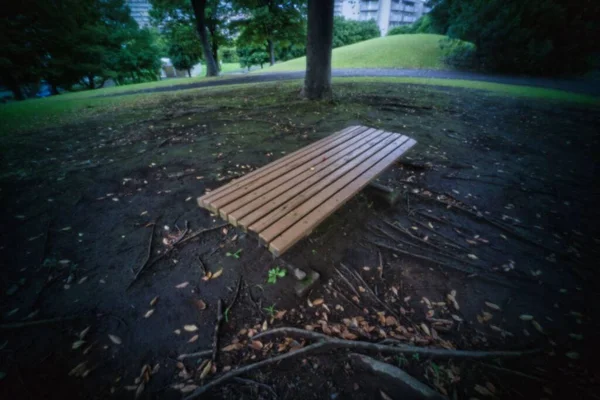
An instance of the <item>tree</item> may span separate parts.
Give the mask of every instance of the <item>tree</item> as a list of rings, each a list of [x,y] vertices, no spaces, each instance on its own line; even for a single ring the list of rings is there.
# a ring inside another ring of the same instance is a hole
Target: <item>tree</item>
[[[206,66],[206,77],[214,76],[218,76],[219,70],[215,59],[212,50],[209,40],[208,33],[206,26],[206,6],[207,0],[191,0],[196,22],[196,28],[200,37],[203,52]]]
[[[178,24],[170,30],[168,40],[168,55],[176,69],[186,70],[191,78],[191,69],[199,62],[202,57],[202,50],[198,41],[195,35],[195,31],[193,26],[185,24]]]
[[[308,99],[322,99],[331,97],[331,64],[333,29],[333,22],[334,0],[308,0],[308,7],[307,58],[306,74],[302,95]]]
[[[255,65],[259,65],[262,69],[264,64],[269,62],[269,55],[266,51],[265,46],[259,46],[248,45],[244,46],[237,47],[237,52],[241,68],[250,68]]]
[[[589,68],[591,55],[600,50],[600,43],[597,39],[600,35],[600,3],[593,0],[528,0],[433,0],[434,8],[430,14],[433,26],[450,37],[464,40],[474,43],[477,63],[485,69],[503,72],[537,74],[557,74],[582,72]]]
[[[362,21],[347,20],[342,17],[334,17],[333,40],[333,48],[344,46],[370,39],[380,37],[380,32],[377,24],[374,20]]]
[[[152,8],[150,12],[154,24],[162,27],[166,34],[177,25],[185,24],[195,27],[197,33],[193,36],[199,42],[206,65],[206,76],[214,76],[218,75],[218,65],[216,58],[218,51],[218,47],[224,39],[220,28],[223,23],[219,18],[222,2],[215,0],[151,0]]]
[[[237,40],[240,45],[245,45],[265,46],[269,55],[269,61],[272,66],[275,62],[276,45],[287,46],[301,42],[304,36],[304,8],[305,0],[233,0],[239,12],[247,17],[236,21],[233,25],[242,30]]]

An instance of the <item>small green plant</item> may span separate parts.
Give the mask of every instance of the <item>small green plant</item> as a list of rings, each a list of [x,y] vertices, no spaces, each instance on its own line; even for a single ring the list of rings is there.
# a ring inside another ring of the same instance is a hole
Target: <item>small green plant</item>
[[[270,269],[268,272],[268,278],[267,282],[271,284],[275,284],[276,283],[278,278],[282,278],[286,276],[287,272],[286,270],[278,267],[277,267]]]
[[[317,254],[317,251],[314,249],[312,249],[312,254],[315,255]]]
[[[228,257],[233,257],[235,259],[239,259],[240,257],[240,255],[243,250],[244,249],[240,249],[233,253],[227,252],[226,255]]]
[[[277,310],[275,308],[275,304],[272,305],[268,307],[265,307],[264,310],[268,313],[271,318],[275,318],[274,317],[277,312]]]
[[[407,359],[404,355],[399,355],[401,356],[396,356],[396,360],[399,366],[401,367],[405,367],[409,363]]]
[[[415,353],[412,355],[412,359],[416,361],[419,361],[420,360],[420,356],[419,353]]]

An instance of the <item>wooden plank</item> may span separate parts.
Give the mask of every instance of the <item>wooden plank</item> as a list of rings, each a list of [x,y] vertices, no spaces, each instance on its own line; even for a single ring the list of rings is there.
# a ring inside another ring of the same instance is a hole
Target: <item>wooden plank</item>
[[[228,220],[235,226],[237,219],[241,218],[269,200],[301,183],[308,178],[324,170],[330,165],[341,162],[342,163],[347,159],[349,155],[354,154],[360,150],[363,151],[376,144],[391,134],[373,129],[369,135],[367,130],[360,138],[344,148],[338,147],[341,150],[336,154],[326,157],[324,161],[321,159],[316,165],[306,164],[303,172],[290,179],[288,175],[282,176],[267,184],[262,186],[242,197],[223,207],[219,210],[221,214],[227,215]]]
[[[269,245],[269,250],[276,256],[280,255],[301,239],[307,235],[326,218],[349,200],[354,194],[362,189],[373,179],[387,168],[416,143],[413,139],[410,139],[389,153],[374,165],[364,172],[357,178],[344,187],[333,196],[329,198],[318,207],[303,217],[292,226],[272,241]]]
[[[327,146],[332,142],[342,137],[352,135],[368,129],[367,127],[357,126],[351,126],[339,132],[324,138],[310,145],[300,149],[292,153],[272,162],[233,181],[228,184],[211,191],[207,193],[198,199],[198,203],[201,207],[205,207],[210,201],[236,190],[239,186],[253,181],[276,169],[285,163],[293,161],[323,146]]]
[[[348,184],[358,176],[370,168],[380,160],[395,150],[409,139],[405,136],[398,136],[398,138],[362,162],[351,169],[347,169],[335,175],[330,183],[317,193],[311,194],[310,197],[305,197],[305,202],[294,208],[286,207],[286,213],[284,216],[261,231],[257,231],[261,240],[265,243],[269,243],[287,229],[331,196]]]
[[[334,155],[362,138],[364,133],[370,130],[355,135],[351,138],[341,137],[328,145],[319,148],[295,160],[285,164],[253,182],[243,185],[236,190],[215,200],[210,200],[206,207],[214,212],[218,210],[230,203],[268,183],[281,177],[284,179],[291,179],[306,170],[319,164],[325,159]],[[226,219],[224,212],[219,214]]]
[[[285,192],[284,194],[273,199],[248,215],[240,219],[237,224],[254,232],[259,232],[265,229],[289,212],[320,191],[352,169],[379,151],[393,141],[398,139],[400,136],[396,134],[389,134],[385,139],[363,152],[357,154],[353,157],[349,157],[336,163],[329,168],[320,172],[299,185],[297,185]]]

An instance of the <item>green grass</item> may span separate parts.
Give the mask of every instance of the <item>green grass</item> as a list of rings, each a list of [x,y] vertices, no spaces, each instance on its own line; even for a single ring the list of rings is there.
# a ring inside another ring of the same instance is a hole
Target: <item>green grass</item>
[[[28,131],[82,121],[90,117],[101,117],[131,107],[138,109],[146,107],[155,107],[162,102],[172,102],[193,91],[197,91],[209,96],[227,97],[233,100],[243,97],[240,93],[244,90],[251,90],[255,88],[288,87],[298,87],[302,84],[300,80],[282,82],[243,84],[198,88],[159,93],[138,93],[119,96],[98,96],[102,90],[67,94],[41,99],[35,99],[9,103],[0,107],[0,135],[11,133]],[[595,106],[600,106],[600,97],[542,88],[474,81],[426,78],[398,77],[354,77],[350,78],[333,78],[335,92],[335,84],[355,84],[354,90],[361,91],[368,90],[371,83],[388,83],[400,85],[423,85],[469,89],[481,91],[486,94],[536,99]]]
[[[600,105],[600,97],[564,91],[560,90],[529,86],[503,84],[490,82],[463,80],[431,78],[395,77],[354,77],[350,78],[334,78],[334,82],[347,82],[350,80],[357,83],[386,82],[401,84],[407,84],[428,85],[469,89],[485,91],[491,94],[518,97],[570,102],[588,105]]]
[[[441,59],[442,51],[438,42],[445,36],[429,34],[413,34],[411,35],[400,35],[388,36],[369,40],[338,48],[333,50],[332,63],[332,68],[403,68],[426,69],[443,69]],[[297,71],[306,69],[306,57],[301,57],[266,68],[263,72]]]

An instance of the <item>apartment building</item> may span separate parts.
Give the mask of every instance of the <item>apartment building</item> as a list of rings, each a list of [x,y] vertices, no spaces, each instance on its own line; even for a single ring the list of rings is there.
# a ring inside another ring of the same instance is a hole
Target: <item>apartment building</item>
[[[130,7],[131,11],[131,15],[136,21],[141,28],[145,27],[150,25],[150,21],[149,12],[152,7],[149,0],[127,0],[126,3]]]
[[[334,14],[348,19],[365,21],[370,20],[375,20],[379,26],[382,36],[387,34],[390,29],[397,26],[412,23],[431,10],[426,5],[426,0],[335,0],[334,7]]]

